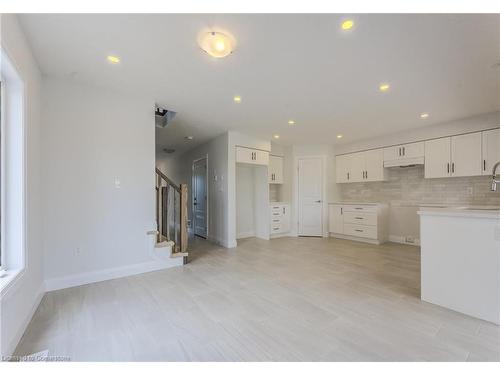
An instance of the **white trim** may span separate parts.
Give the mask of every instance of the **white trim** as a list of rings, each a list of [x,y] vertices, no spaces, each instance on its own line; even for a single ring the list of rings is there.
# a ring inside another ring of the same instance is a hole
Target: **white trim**
[[[245,232],[242,232],[237,234],[237,239],[242,239],[246,238],[255,237],[255,231],[249,231]]]
[[[420,239],[418,238],[414,238],[414,243],[410,243],[405,241],[405,236],[389,235],[389,242],[399,243],[414,246],[420,246]]]
[[[353,236],[340,234],[336,233],[330,233],[330,237],[335,238],[346,240],[361,242],[378,245],[382,244],[382,242],[378,240],[374,239],[370,239],[361,237],[357,237]]]
[[[128,276],[160,270],[183,265],[183,257],[177,258],[170,258],[166,260],[158,261],[153,261],[102,270],[89,272],[49,279],[45,280],[45,287],[46,291],[50,291],[68,288],[97,282],[120,278]]]
[[[18,329],[16,333],[12,338],[8,344],[2,347],[3,352],[2,355],[7,356],[11,356],[14,352],[21,339],[34,315],[39,306],[42,299],[45,294],[44,284],[42,284],[37,293],[34,301],[29,311],[26,315]]]

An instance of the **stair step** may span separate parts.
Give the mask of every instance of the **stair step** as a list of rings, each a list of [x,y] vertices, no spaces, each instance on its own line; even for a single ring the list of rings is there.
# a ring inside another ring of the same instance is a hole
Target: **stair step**
[[[155,246],[156,248],[169,247],[169,246],[172,247],[175,245],[173,241],[163,241],[155,244]]]

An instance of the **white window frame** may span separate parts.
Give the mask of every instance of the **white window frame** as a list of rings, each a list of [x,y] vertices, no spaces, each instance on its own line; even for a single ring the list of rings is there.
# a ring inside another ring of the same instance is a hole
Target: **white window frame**
[[[0,224],[2,233],[1,241],[2,251],[1,255],[0,288],[0,298],[6,294],[15,281],[22,277],[27,267],[26,240],[27,227],[26,192],[27,185],[26,170],[26,154],[27,150],[26,129],[26,86],[16,62],[11,59],[4,46],[0,46],[0,52],[1,68],[0,73],[2,84],[2,119],[1,124],[2,128],[1,147],[1,176],[2,190],[0,195],[2,220]]]

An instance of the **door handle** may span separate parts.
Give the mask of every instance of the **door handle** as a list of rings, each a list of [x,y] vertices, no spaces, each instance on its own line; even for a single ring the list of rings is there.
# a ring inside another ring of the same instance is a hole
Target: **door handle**
[[[323,201],[321,200],[318,200],[314,202],[318,203],[321,203]]]

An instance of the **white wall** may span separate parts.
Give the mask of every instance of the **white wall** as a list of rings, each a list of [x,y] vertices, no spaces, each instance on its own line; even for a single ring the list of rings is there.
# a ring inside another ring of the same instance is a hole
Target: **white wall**
[[[145,232],[155,229],[154,188],[155,145],[153,108],[155,103],[152,98],[127,94],[55,79],[45,79],[43,83],[43,177],[44,229],[45,271],[48,285],[75,279],[75,275],[89,275],[149,263],[152,259],[151,252],[151,238]]]
[[[25,201],[24,270],[16,280],[0,293],[0,354],[6,356],[12,354],[44,293],[43,270],[41,203],[40,187],[41,183],[40,164],[40,119],[41,75],[27,42],[15,16],[10,14],[2,14],[1,19],[1,47],[8,55],[24,83],[25,115],[24,119],[26,152],[24,164],[25,168]]]
[[[184,183],[188,185],[189,198],[188,203],[188,215],[191,220],[192,217],[192,165],[195,160],[206,157],[208,158],[208,237],[209,240],[227,247],[227,204],[228,200],[227,177],[228,162],[227,157],[228,137],[227,133],[219,136],[191,150],[176,156],[165,157],[159,153],[156,163],[158,167],[163,172],[176,183]]]

